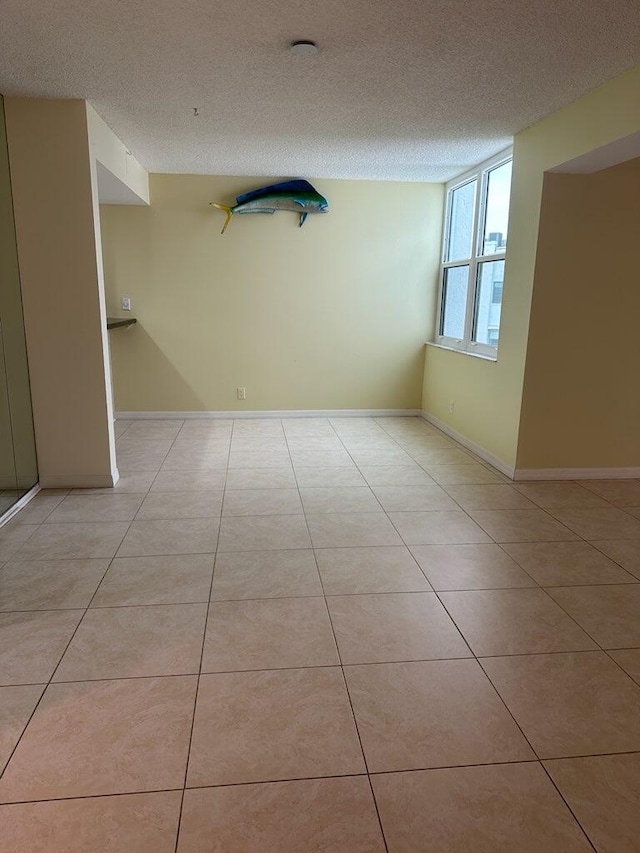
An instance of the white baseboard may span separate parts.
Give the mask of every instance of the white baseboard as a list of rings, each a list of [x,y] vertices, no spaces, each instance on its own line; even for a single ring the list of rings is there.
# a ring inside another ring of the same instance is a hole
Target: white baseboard
[[[115,412],[115,420],[174,419],[178,420],[201,419],[234,419],[267,418],[319,418],[358,417],[421,416],[421,410],[417,409],[349,409],[327,410],[308,410],[228,411],[145,411]]]
[[[423,419],[430,423],[452,438],[494,468],[511,479],[514,479],[514,468],[492,454],[482,447],[455,430],[438,418],[423,410],[421,414]]]
[[[44,474],[40,476],[40,487],[44,489],[100,488],[109,488],[114,486],[119,480],[119,473],[116,468],[109,474],[98,474],[46,475]]]
[[[627,468],[560,468],[538,469],[516,469],[514,473],[514,480],[518,481],[535,480],[574,480],[597,479],[627,479],[640,478],[640,468],[635,467]]]
[[[36,484],[0,517],[0,528],[6,524],[37,495],[41,488],[40,484]]]
[[[441,420],[427,412],[423,411],[422,416],[425,420],[435,426],[482,459],[514,481],[541,480],[613,479],[640,478],[640,468],[635,467],[623,468],[573,468],[517,469],[508,465],[463,435],[457,432]]]

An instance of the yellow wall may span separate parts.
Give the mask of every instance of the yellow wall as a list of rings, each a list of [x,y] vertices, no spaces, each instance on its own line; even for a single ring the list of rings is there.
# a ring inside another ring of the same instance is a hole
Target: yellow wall
[[[230,204],[238,193],[269,183],[270,179],[177,175],[151,175],[151,207],[102,206],[101,213],[108,312],[120,314],[120,297],[129,295],[138,326],[110,334],[117,411],[178,411],[341,409],[411,409],[420,408],[424,342],[433,325],[443,199],[442,185],[330,180],[313,182],[331,203],[328,215],[311,215],[301,230],[293,213],[235,217],[224,236],[219,235],[225,216],[207,205],[213,200]],[[246,401],[237,401],[236,387],[246,387]]]
[[[112,484],[115,469],[103,298],[96,230],[95,172],[90,158],[86,103],[80,100],[8,99],[5,105],[18,251],[40,478],[42,486],[106,486]]]
[[[637,325],[640,317],[640,293],[637,252],[640,229],[640,158],[591,175],[548,174],[545,178],[518,451],[518,469],[640,467],[640,335]]]
[[[25,490],[32,487],[38,479],[23,317],[8,156],[3,101],[0,96],[0,280],[2,284],[0,290],[0,488]]]
[[[527,341],[544,173],[549,169],[612,141],[640,130],[640,65],[602,86],[519,134],[515,138],[511,204],[499,352],[497,363],[486,361],[427,346],[422,408],[512,468],[516,462],[521,403],[525,368]],[[449,414],[449,403],[455,399],[455,413]]]

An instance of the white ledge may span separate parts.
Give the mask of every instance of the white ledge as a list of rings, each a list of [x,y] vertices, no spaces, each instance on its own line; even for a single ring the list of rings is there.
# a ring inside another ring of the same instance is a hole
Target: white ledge
[[[485,354],[476,352],[472,352],[465,350],[461,350],[456,348],[443,345],[435,342],[427,341],[425,345],[432,347],[466,356],[480,359],[491,362],[497,362],[497,356],[492,356]]]

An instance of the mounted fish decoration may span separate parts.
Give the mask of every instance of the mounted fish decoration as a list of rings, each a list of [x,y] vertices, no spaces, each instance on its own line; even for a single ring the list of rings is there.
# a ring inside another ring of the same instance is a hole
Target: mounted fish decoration
[[[221,232],[223,235],[233,214],[272,214],[279,210],[286,210],[298,213],[300,217],[299,226],[302,227],[309,213],[326,213],[328,208],[328,202],[308,181],[300,179],[294,179],[265,187],[239,195],[236,199],[236,204],[232,207],[217,203],[210,203],[215,207],[226,212],[226,219]]]

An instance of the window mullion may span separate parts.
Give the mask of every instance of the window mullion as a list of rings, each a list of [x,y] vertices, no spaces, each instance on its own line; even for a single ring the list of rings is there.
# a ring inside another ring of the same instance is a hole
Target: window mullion
[[[485,192],[485,177],[481,172],[477,177],[476,190],[476,196],[474,208],[474,217],[472,233],[472,248],[469,269],[464,335],[464,345],[467,350],[471,347],[472,329],[475,307],[475,298],[479,243],[479,236],[484,205],[483,200]]]

